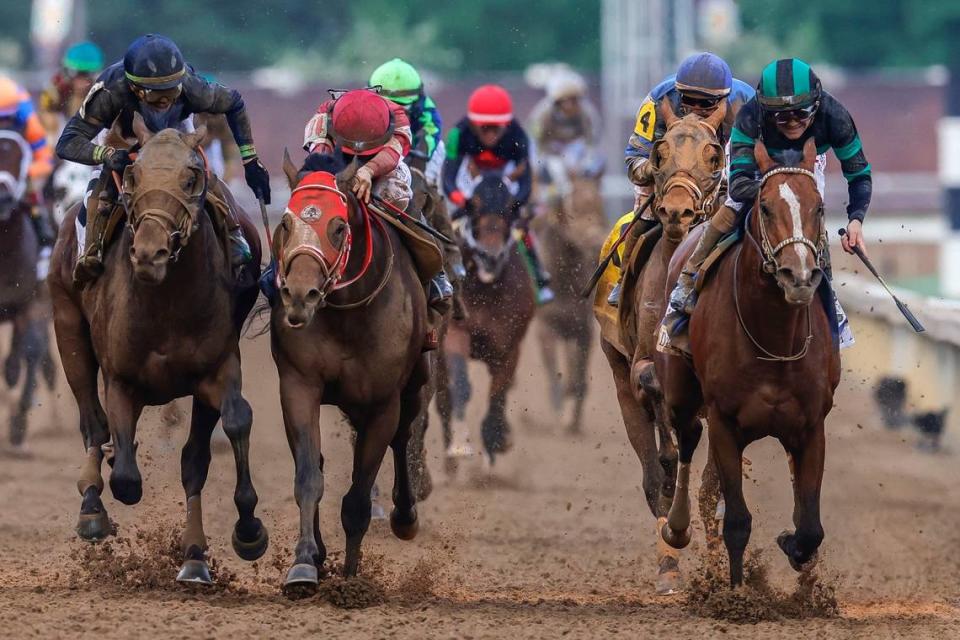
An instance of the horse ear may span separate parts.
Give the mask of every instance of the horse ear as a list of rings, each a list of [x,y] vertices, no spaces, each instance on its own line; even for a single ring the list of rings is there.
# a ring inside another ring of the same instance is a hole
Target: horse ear
[[[669,99],[663,99],[660,104],[659,109],[660,115],[668,129],[672,126],[672,124],[678,120],[678,118],[674,112]]]
[[[728,103],[727,99],[722,100],[717,108],[705,121],[715,132],[717,131],[726,116],[728,108]]]
[[[355,175],[360,166],[358,156],[354,156],[353,160],[347,164],[345,168],[336,175],[336,180],[338,187],[343,191],[348,191]]]
[[[287,178],[290,189],[294,189],[299,182],[298,170],[291,159],[287,148],[285,146],[284,150],[282,164],[283,171]]]
[[[182,134],[182,139],[187,145],[193,149],[199,149],[205,147],[208,143],[208,129],[206,125],[200,125],[193,133]]]
[[[810,136],[805,143],[803,149],[802,169],[803,168],[809,171],[813,171],[815,165],[817,152],[816,145],[814,138]]]
[[[776,165],[770,156],[765,145],[761,140],[757,140],[754,149],[754,156],[761,174],[763,174],[767,172]]]
[[[147,126],[143,118],[139,112],[135,112],[133,117],[132,128],[140,146],[143,147],[155,134]]]

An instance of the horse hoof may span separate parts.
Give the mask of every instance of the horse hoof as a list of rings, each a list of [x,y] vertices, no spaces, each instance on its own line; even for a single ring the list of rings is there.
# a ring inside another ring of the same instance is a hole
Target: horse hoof
[[[801,572],[810,569],[816,565],[818,559],[818,555],[815,550],[805,561],[801,561],[796,557],[798,552],[796,548],[795,538],[795,534],[789,531],[784,531],[775,539],[778,545],[787,557],[791,568],[797,572]]]
[[[133,505],[138,503],[142,498],[142,480],[138,478],[136,479],[125,479],[114,474],[110,476],[110,485],[113,496],[119,501],[126,505]]]
[[[176,578],[177,582],[187,584],[192,584],[213,585],[213,581],[206,561],[202,560],[191,559],[184,562]]]
[[[409,517],[405,518],[401,518],[398,509],[393,509],[390,516],[391,529],[396,537],[402,540],[409,541],[414,539],[418,532],[419,528],[419,523],[415,507],[409,511]]]
[[[666,596],[676,594],[682,592],[682,579],[679,570],[674,569],[660,573],[657,577],[655,584],[655,591],[657,596]]]
[[[268,547],[269,541],[269,537],[267,529],[259,520],[256,521],[259,526],[258,536],[252,541],[243,541],[238,536],[236,525],[232,535],[232,546],[237,555],[242,559],[248,561],[254,561],[262,557]]]
[[[284,588],[317,586],[319,583],[319,575],[317,567],[313,564],[299,563],[294,565],[288,570],[284,584]]]
[[[76,529],[78,534],[81,539],[91,542],[95,542],[100,541],[112,534],[112,528],[106,511],[99,511],[101,512],[88,514],[80,513]]]
[[[690,543],[692,536],[692,530],[689,526],[685,531],[677,532],[670,527],[668,522],[664,522],[660,530],[661,538],[670,546],[675,549],[683,549]]]

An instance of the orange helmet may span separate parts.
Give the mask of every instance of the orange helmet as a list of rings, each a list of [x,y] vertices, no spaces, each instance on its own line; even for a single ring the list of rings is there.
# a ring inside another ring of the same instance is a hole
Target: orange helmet
[[[7,77],[0,76],[0,117],[8,117],[14,115],[17,111],[20,104],[26,96],[23,91],[14,81]]]

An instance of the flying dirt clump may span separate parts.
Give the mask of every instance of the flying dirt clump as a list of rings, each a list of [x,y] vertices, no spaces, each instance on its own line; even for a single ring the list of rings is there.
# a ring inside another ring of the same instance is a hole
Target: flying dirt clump
[[[75,586],[113,586],[138,592],[156,590],[192,590],[189,586],[181,585],[174,580],[183,560],[179,537],[180,527],[167,522],[147,528],[136,527],[132,536],[118,536],[96,544],[83,543],[79,553],[74,555],[75,565],[70,572],[70,585]],[[215,584],[203,590],[243,592],[232,572],[218,563],[213,557],[207,561]]]
[[[685,605],[686,610],[691,614],[740,623],[754,624],[765,621],[780,621],[785,619],[828,618],[839,615],[839,607],[834,586],[820,578],[813,567],[800,572],[795,590],[789,594],[775,588],[769,583],[766,564],[762,552],[756,551],[746,560],[744,586],[735,590],[729,586],[726,562],[721,554],[711,554],[704,558],[699,572],[691,578]]]

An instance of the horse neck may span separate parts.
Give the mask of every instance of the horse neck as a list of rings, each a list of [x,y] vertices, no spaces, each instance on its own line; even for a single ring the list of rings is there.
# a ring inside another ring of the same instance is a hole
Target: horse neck
[[[742,251],[738,269],[734,275],[738,283],[737,297],[743,320],[751,334],[764,348],[778,355],[791,355],[800,349],[809,332],[807,321],[809,308],[787,304],[782,290],[772,276],[763,271],[763,258],[756,244],[745,237],[738,251]],[[759,239],[759,233],[754,229],[748,228],[746,232]],[[819,303],[816,294],[810,305]]]
[[[395,254],[399,246],[399,239],[388,223],[383,223],[381,229],[374,218],[376,214],[370,213],[371,221],[371,231],[373,238],[371,263],[362,278],[343,289],[335,292],[329,298],[335,304],[348,304],[373,293],[383,280],[391,252]],[[368,232],[360,210],[351,207],[349,224],[351,230],[352,244],[343,279],[350,279],[360,272],[366,257]]]

